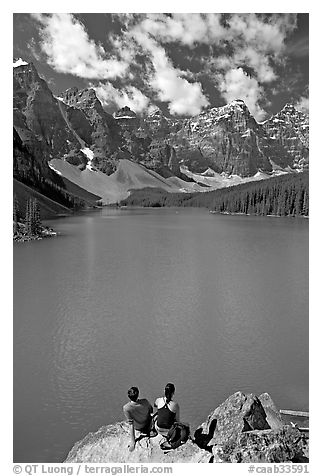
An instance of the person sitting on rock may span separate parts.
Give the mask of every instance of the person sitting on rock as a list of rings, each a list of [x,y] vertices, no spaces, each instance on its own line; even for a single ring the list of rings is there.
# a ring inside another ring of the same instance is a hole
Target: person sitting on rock
[[[131,440],[129,448],[130,452],[134,450],[136,442],[143,435],[149,436],[152,429],[152,417],[153,409],[151,403],[146,399],[139,399],[139,389],[136,387],[131,387],[128,391],[128,396],[130,401],[123,406],[123,410],[125,417],[127,421],[130,425],[130,436]],[[138,432],[139,434],[137,439],[135,437],[135,432]]]
[[[156,399],[154,405],[157,409],[155,416],[156,416],[155,423],[155,428],[160,435],[166,436],[169,430],[175,421],[178,422],[180,421],[180,413],[179,404],[173,401],[173,397],[175,392],[175,387],[172,383],[168,383],[165,388],[164,392],[164,396]]]

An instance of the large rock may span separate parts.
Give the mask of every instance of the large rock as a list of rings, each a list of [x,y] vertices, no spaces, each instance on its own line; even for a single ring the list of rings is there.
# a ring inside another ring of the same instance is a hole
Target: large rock
[[[205,448],[214,446],[212,445],[228,444],[235,441],[242,432],[253,430],[262,430],[270,428],[267,421],[264,409],[258,397],[253,394],[245,394],[239,391],[232,395],[228,398],[208,416],[207,420],[197,429],[194,436],[197,444],[201,447]]]
[[[300,463],[307,462],[309,454],[309,444],[308,437],[297,429],[289,426],[285,426],[276,430],[260,430],[245,432],[239,435],[235,442],[228,444],[213,447],[214,461],[219,462],[246,463],[288,463],[286,462]]]
[[[133,452],[129,451],[128,447],[130,439],[129,434],[129,426],[124,422],[120,422],[112,425],[104,426],[94,433],[90,433],[84,438],[73,446],[65,461],[67,463],[82,463],[86,462],[95,463],[146,463],[150,462],[167,463],[209,463],[212,459],[212,454],[200,448],[190,440],[179,448],[165,453],[161,450],[160,445],[161,435],[151,438],[145,437],[138,441]]]
[[[283,425],[283,421],[273,401],[268,393],[263,393],[258,397],[253,394],[244,394],[240,392],[236,392],[212,412],[204,423],[195,432],[195,442],[199,446],[212,452],[215,462],[254,462],[262,462],[266,463],[277,462],[303,462],[308,461],[308,434],[302,432],[298,429],[287,425]]]
[[[271,429],[277,429],[281,428],[284,424],[283,420],[280,413],[276,407],[272,399],[268,393],[264,393],[259,396],[259,399],[265,411],[266,417],[268,424]]]

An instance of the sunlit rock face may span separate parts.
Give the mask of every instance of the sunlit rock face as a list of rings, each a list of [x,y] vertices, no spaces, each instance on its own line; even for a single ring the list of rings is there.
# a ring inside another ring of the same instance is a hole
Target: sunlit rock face
[[[160,442],[165,440],[159,435],[150,439],[146,437],[137,442],[133,452],[129,452],[129,426],[124,422],[114,424],[102,427],[97,432],[88,434],[84,439],[74,445],[70,451],[65,461],[67,463],[83,463],[87,462],[96,463],[149,463],[153,462],[162,463],[207,463],[212,460],[212,456],[209,452],[202,449],[190,441],[178,448],[165,454],[160,447]]]
[[[230,462],[235,463],[248,462],[261,462],[265,463],[280,462],[308,462],[309,450],[309,444],[308,433],[303,433],[299,429],[285,424],[269,394],[265,393],[259,396],[252,394],[245,394],[241,392],[237,392],[229,397],[208,416],[207,420],[198,427],[194,435],[194,440],[197,445],[212,452],[215,462]]]
[[[282,167],[288,167],[302,169],[308,167],[309,159],[309,119],[307,115],[299,111],[293,105],[286,104],[284,108],[277,114],[273,116],[262,124],[265,134],[264,139],[260,144],[266,156],[276,164]]]
[[[194,118],[186,120],[182,128],[177,134],[173,141],[176,146],[177,155],[181,161],[193,171],[204,172],[208,167],[217,172],[245,176],[254,175],[259,169],[271,171],[271,164],[259,147],[259,138],[263,133],[260,125],[256,122],[243,101],[237,100],[225,106],[218,108],[213,108],[200,114]]]

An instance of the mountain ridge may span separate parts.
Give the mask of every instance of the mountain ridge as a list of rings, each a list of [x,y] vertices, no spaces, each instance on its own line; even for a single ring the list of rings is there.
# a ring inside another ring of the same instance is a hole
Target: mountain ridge
[[[45,80],[41,78],[33,64],[16,58],[13,69],[14,81],[14,133],[21,142],[20,150],[14,152],[14,175],[20,181],[27,174],[60,182],[56,172],[49,165],[52,160],[61,160],[82,171],[88,167],[109,176],[115,173],[124,159],[140,165],[164,178],[176,177],[182,181],[212,188],[227,185],[222,181],[204,181],[199,177],[209,169],[218,177],[238,176],[243,180],[248,180],[261,173],[271,176],[278,172],[301,171],[308,168],[309,144],[309,123],[307,115],[299,111],[292,104],[286,104],[283,109],[262,123],[258,123],[251,114],[243,100],[237,99],[224,106],[210,108],[191,118],[167,117],[158,109],[147,115],[138,115],[126,105],[111,115],[105,111],[93,88],[69,88],[58,96],[54,96]]]

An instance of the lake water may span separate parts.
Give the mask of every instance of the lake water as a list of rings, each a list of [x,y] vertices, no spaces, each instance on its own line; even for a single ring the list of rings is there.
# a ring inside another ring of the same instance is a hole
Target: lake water
[[[168,380],[176,385],[176,400],[180,403],[182,419],[195,427],[205,420],[210,411],[236,391],[260,393],[268,391],[279,408],[308,410],[308,241],[309,225],[307,219],[211,215],[206,210],[162,209],[119,210],[104,209],[52,221],[52,225],[61,235],[43,241],[14,244],[14,462],[61,462],[75,442],[101,426],[123,419],[122,406],[127,400],[127,389],[134,384],[152,403],[161,393]]]

